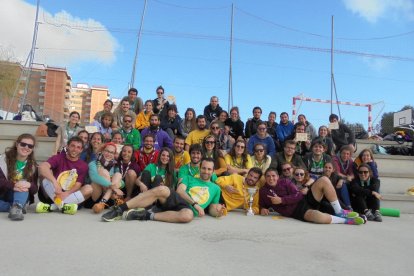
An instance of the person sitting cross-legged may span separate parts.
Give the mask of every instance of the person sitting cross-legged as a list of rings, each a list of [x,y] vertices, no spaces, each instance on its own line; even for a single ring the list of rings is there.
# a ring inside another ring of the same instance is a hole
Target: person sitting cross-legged
[[[114,208],[102,216],[102,220],[108,222],[121,219],[123,215],[126,220],[151,220],[175,223],[186,223],[191,221],[195,217],[201,217],[205,215],[205,209],[208,208],[209,214],[214,217],[218,217],[222,216],[225,209],[219,202],[220,194],[220,188],[215,184],[209,181],[214,171],[214,160],[210,158],[206,158],[201,161],[200,174],[200,178],[186,177],[179,185],[176,191],[165,186],[159,186],[142,193],[123,204]],[[141,208],[147,208],[152,207],[147,210]]]
[[[78,208],[78,204],[89,198],[92,193],[92,186],[83,184],[88,171],[88,165],[83,161],[79,159],[81,153],[83,149],[83,140],[76,136],[69,139],[66,154],[58,154],[51,157],[46,161],[39,165],[39,175],[44,178],[41,184],[40,189],[38,194],[40,202],[36,205],[36,212],[40,213],[44,213],[56,210],[59,210],[67,214],[75,214]]]
[[[278,174],[276,168],[269,168],[265,174],[266,182],[265,186],[260,189],[259,194],[260,215],[269,215],[271,209],[283,216],[290,217],[304,221],[325,224],[352,224],[357,225],[364,224],[365,220],[358,215],[358,213],[345,210],[341,208],[335,190],[327,177],[321,177],[313,184],[307,193],[304,196],[289,179],[285,178],[279,180]],[[324,197],[329,201],[336,215],[319,212],[320,202]]]
[[[255,188],[256,192],[253,198],[252,209],[255,214],[259,214],[259,186],[257,185],[262,175],[262,170],[256,167],[252,167],[248,172],[246,178],[238,174],[234,174],[227,176],[222,176],[217,178],[216,182],[220,187],[222,191],[222,195],[227,211],[239,208],[243,209],[247,211],[249,208],[249,202],[250,196],[248,192],[248,188]]]

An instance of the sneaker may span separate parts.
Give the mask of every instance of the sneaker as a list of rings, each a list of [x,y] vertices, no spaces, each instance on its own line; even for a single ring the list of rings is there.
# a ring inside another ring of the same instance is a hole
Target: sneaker
[[[102,202],[99,202],[93,205],[92,210],[93,208],[93,212],[97,214],[102,212],[105,208],[105,207],[109,206],[106,203],[101,201]]]
[[[23,212],[23,207],[18,203],[14,203],[10,209],[9,212],[8,218],[9,218],[14,221],[19,221],[24,219]]]
[[[374,213],[374,221],[381,222],[382,222],[382,216],[379,210],[376,210]]]
[[[78,207],[78,205],[74,203],[70,204],[64,204],[62,210],[62,211],[64,214],[68,214],[72,215],[76,214]]]
[[[137,209],[132,209],[128,210],[125,214],[125,220],[148,220],[148,214],[151,213],[143,208],[139,208]]]
[[[365,211],[364,214],[366,217],[368,221],[374,221],[375,217],[370,209],[369,209]]]
[[[347,218],[345,224],[354,225],[359,225],[364,224],[364,219],[358,216],[358,217],[351,218]]]
[[[36,206],[36,213],[46,213],[51,212],[50,205],[42,202],[38,202]]]
[[[336,214],[336,216],[343,218],[355,218],[359,216],[360,215],[356,212],[355,212],[348,210],[342,209],[340,213]]]
[[[110,222],[121,219],[122,217],[123,212],[119,206],[113,206],[110,211],[106,213],[101,217],[103,221]]]

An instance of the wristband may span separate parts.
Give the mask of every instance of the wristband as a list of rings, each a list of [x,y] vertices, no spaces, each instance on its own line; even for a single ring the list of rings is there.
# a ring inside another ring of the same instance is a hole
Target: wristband
[[[199,203],[195,202],[190,205],[193,207],[197,204]]]

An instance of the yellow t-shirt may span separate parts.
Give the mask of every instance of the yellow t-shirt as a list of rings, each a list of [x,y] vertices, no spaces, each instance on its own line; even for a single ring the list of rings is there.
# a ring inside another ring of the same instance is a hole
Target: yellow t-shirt
[[[196,144],[202,144],[203,140],[210,132],[210,130],[206,129],[204,130],[194,130],[190,132],[185,141],[185,143],[189,145]]]
[[[249,169],[253,167],[253,163],[251,159],[250,155],[247,155],[247,160],[244,165],[243,163],[242,165],[242,161],[241,157],[235,158],[234,158],[229,154],[228,153],[225,157],[226,164],[232,166],[236,168],[243,169]]]
[[[247,191],[248,186],[244,184],[244,177],[237,174],[233,174],[228,176],[224,176],[217,178],[216,182],[220,187],[222,192],[222,196],[225,202],[228,211],[238,208],[242,208],[247,211],[249,207],[249,201],[250,197]],[[253,201],[252,208],[254,213],[257,214],[259,213],[259,187],[256,186],[256,192],[253,197]],[[232,186],[237,190],[237,193],[232,193],[228,192],[224,187],[229,185]]]
[[[174,154],[175,164],[175,169],[177,169],[177,170],[182,166],[187,164],[191,161],[189,153],[186,151],[184,151],[180,154]]]

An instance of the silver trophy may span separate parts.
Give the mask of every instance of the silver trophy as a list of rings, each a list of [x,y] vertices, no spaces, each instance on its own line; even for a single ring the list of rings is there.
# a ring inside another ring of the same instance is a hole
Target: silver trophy
[[[250,197],[249,198],[249,208],[246,215],[249,216],[254,216],[254,213],[252,208],[253,202],[253,198],[257,190],[256,188],[248,188],[247,190]]]

